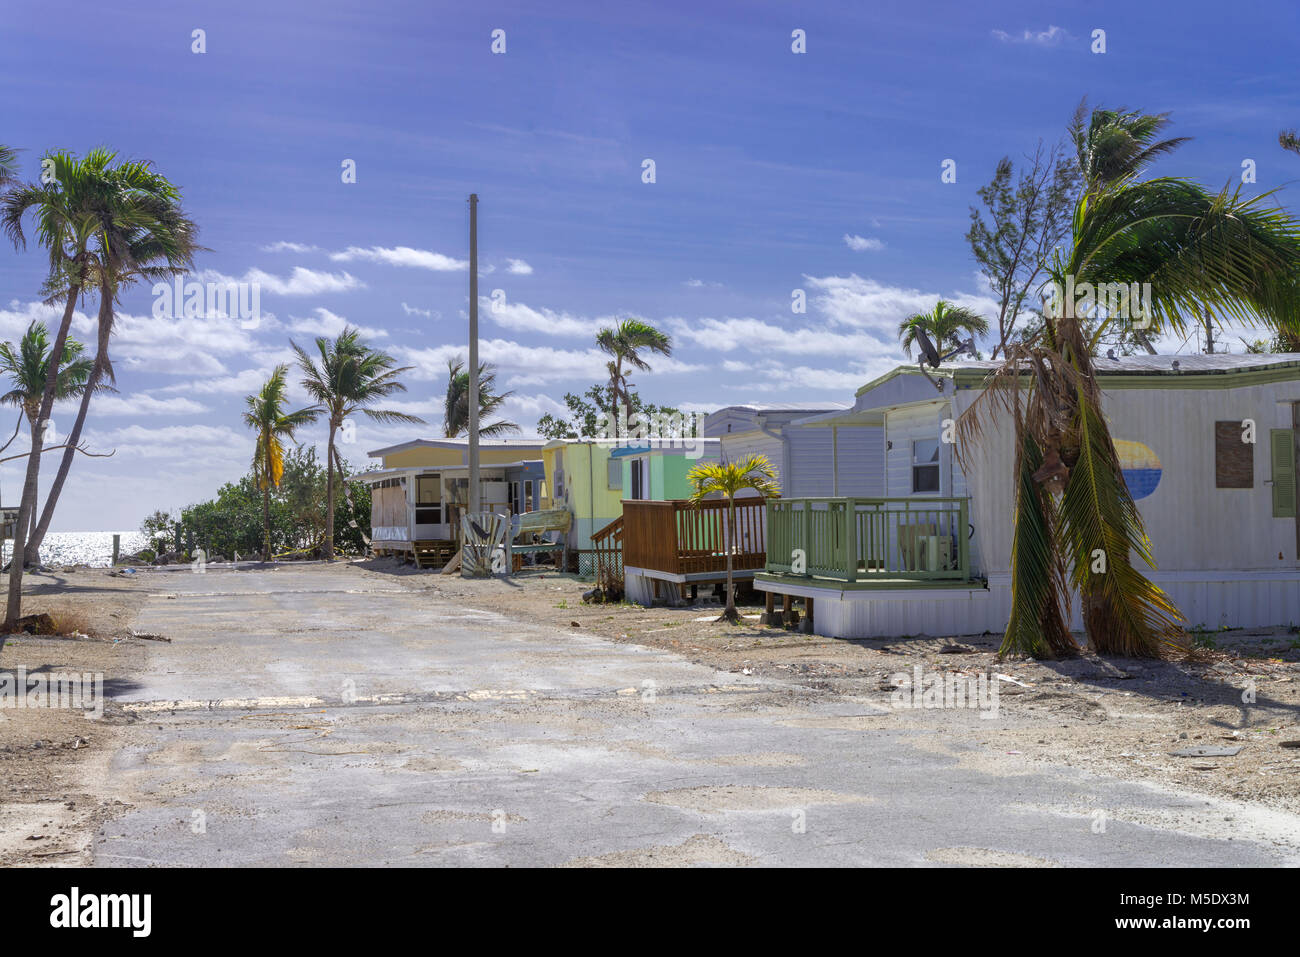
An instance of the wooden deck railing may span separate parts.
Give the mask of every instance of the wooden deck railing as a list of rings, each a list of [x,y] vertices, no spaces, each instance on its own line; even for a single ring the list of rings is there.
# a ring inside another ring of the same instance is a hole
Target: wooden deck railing
[[[968,498],[844,498],[772,499],[767,504],[767,571],[852,582],[876,579],[970,580]]]
[[[623,502],[623,552],[625,565],[684,575],[726,571],[728,547],[732,550],[733,570],[763,569],[767,556],[765,545],[764,500],[756,495],[736,499],[734,535],[728,536],[728,503],[724,500],[707,500],[696,505],[684,500],[662,501],[627,500]]]
[[[595,556],[595,569],[598,586],[608,595],[622,595],[625,585],[623,562],[624,557],[623,546],[624,520],[621,516],[602,528],[592,533],[591,539]]]

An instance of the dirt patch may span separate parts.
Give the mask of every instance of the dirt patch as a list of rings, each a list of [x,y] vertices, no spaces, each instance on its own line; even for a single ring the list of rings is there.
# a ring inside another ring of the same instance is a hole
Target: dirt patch
[[[1017,853],[969,847],[936,848],[926,853],[926,859],[942,865],[958,867],[1061,867],[1059,863],[1045,859]]]
[[[568,862],[562,867],[614,867],[627,868],[705,866],[747,866],[756,862],[757,858],[734,850],[721,839],[708,835],[698,834],[677,845],[661,845],[616,852],[604,855],[580,858]]]
[[[645,801],[706,813],[716,813],[730,811],[789,811],[812,805],[873,803],[874,799],[866,796],[846,794],[824,790],[791,787],[731,786],[703,786],[699,787],[650,792],[645,797]]]
[[[121,742],[128,716],[107,704],[100,719],[86,717],[98,695],[95,678],[101,678],[104,697],[128,688],[145,654],[144,642],[129,637],[140,601],[137,580],[110,577],[107,570],[82,570],[25,575],[24,614],[46,613],[79,634],[72,637],[7,636],[0,651],[0,680],[9,680],[17,689],[20,672],[55,687],[56,676],[76,676],[84,696],[80,708],[0,707],[0,866],[83,866],[89,863],[90,839],[96,828],[119,809],[106,790],[109,761]],[[0,586],[7,585],[7,576],[0,576]]]

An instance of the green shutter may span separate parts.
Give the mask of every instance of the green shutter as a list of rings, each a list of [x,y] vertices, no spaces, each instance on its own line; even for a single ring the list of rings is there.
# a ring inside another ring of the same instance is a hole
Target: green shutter
[[[1273,518],[1292,518],[1296,516],[1296,480],[1294,440],[1293,430],[1288,429],[1270,429],[1270,437],[1273,503]]]

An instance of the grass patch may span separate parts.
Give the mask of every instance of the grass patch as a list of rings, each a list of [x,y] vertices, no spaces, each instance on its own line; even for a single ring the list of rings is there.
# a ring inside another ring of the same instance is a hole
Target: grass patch
[[[53,623],[53,634],[63,636],[70,636],[74,634],[82,634],[94,637],[99,637],[98,631],[87,614],[74,608],[66,607],[55,607],[46,611]]]

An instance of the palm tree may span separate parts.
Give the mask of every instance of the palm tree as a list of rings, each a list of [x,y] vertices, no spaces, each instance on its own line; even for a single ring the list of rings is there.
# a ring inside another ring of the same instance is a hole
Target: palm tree
[[[17,152],[14,148],[0,144],[0,188],[4,188],[16,180],[18,167]]]
[[[0,198],[0,226],[17,248],[26,248],[23,220],[29,213],[34,218],[36,239],[49,251],[49,276],[46,287],[63,291],[64,311],[52,348],[54,358],[38,412],[40,422],[49,418],[58,379],[56,370],[61,361],[76,303],[88,280],[91,255],[89,249],[102,211],[115,210],[119,207],[117,193],[105,172],[112,155],[103,150],[92,150],[83,160],[63,151],[46,155],[53,178],[46,184],[27,183],[10,186]],[[40,457],[42,450],[42,430],[37,430],[29,453],[14,538],[14,555],[27,555],[28,527],[36,507]],[[4,628],[12,628],[20,613],[23,560],[11,563]],[[59,292],[51,292],[51,301],[59,296]]]
[[[358,412],[377,422],[420,424],[424,419],[398,411],[370,408],[373,404],[398,392],[405,392],[407,387],[396,378],[413,367],[394,368],[396,361],[391,355],[369,347],[359,339],[359,330],[346,326],[332,342],[326,337],[315,338],[316,358],[291,341],[303,378],[300,382],[328,419],[326,528],[324,542],[324,558],[332,561],[334,551],[335,473],[336,461],[342,478],[343,469],[335,446],[336,432],[350,416]]]
[[[1279,135],[1279,145],[1283,148],[1293,152],[1300,153],[1300,134],[1295,129],[1282,131]]]
[[[1123,476],[1104,413],[1091,353],[1106,327],[1127,317],[1100,313],[1090,327],[1070,310],[1045,310],[1043,334],[1033,342],[1016,344],[959,423],[959,454],[965,462],[993,414],[1010,414],[1017,443],[1014,468],[1015,512],[1012,548],[1012,610],[1001,652],[1059,656],[1077,651],[1063,606],[1071,590],[1080,592],[1085,630],[1094,649],[1101,653],[1155,657],[1166,647],[1182,647],[1181,615],[1161,590],[1134,566],[1130,552],[1153,568],[1150,542]],[[1084,170],[1092,176],[1077,204],[1072,235],[1048,267],[1049,281],[1063,287],[1071,275],[1076,283],[1150,283],[1149,331],[1182,333],[1185,314],[1199,316],[1203,305],[1241,321],[1293,332],[1300,328],[1300,223],[1265,202],[1269,194],[1249,200],[1226,188],[1217,194],[1182,178],[1137,179],[1154,148],[1135,149],[1122,132],[1105,129],[1107,116],[1128,131],[1157,129],[1163,116],[1134,121],[1133,114],[1098,113],[1088,127],[1092,144],[1117,143],[1115,158],[1096,145]]]
[[[901,344],[905,353],[911,355],[912,347],[918,342],[918,333],[923,333],[941,353],[947,348],[955,348],[961,344],[960,335],[964,332],[968,337],[985,336],[988,332],[988,321],[977,313],[940,299],[929,313],[914,313],[900,322],[898,329]]]
[[[601,350],[612,357],[608,364],[611,405],[611,427],[617,431],[618,409],[630,406],[629,387],[625,375],[632,367],[643,372],[651,368],[642,356],[643,350],[670,357],[672,350],[671,337],[648,323],[637,319],[626,319],[619,322],[617,326],[603,328],[597,333],[596,344]]]
[[[262,561],[271,561],[270,494],[272,488],[278,488],[283,475],[284,457],[284,441],[291,441],[296,430],[316,420],[322,410],[312,407],[290,413],[284,411],[287,388],[286,382],[288,367],[286,363],[275,367],[269,379],[257,393],[246,397],[248,409],[243,416],[244,423],[256,432],[256,442],[252,465],[255,480],[263,495],[264,542]]]
[[[735,495],[743,489],[753,489],[765,497],[776,497],[780,492],[776,474],[767,457],[760,455],[751,455],[739,463],[700,463],[688,473],[687,480],[695,487],[690,499],[697,506],[708,494],[721,493],[728,501],[728,516],[725,547],[727,562],[727,604],[719,621],[737,622],[740,618],[735,605],[735,592],[733,576],[733,554],[735,550]]]
[[[197,227],[182,211],[179,191],[146,162],[128,161],[112,167],[116,153],[96,154],[111,189],[112,205],[95,211],[95,229],[88,263],[82,282],[99,290],[97,349],[87,389],[82,394],[79,408],[32,541],[37,549],[43,542],[77,450],[92,396],[102,390],[102,383],[116,381],[108,351],[115,318],[114,306],[121,288],[141,280],[151,283],[185,273],[194,266],[194,256],[201,248],[197,243]],[[58,292],[70,277],[55,275],[46,286]]]
[[[1084,192],[1098,192],[1127,177],[1135,175],[1157,158],[1172,152],[1191,138],[1181,137],[1159,140],[1155,138],[1169,125],[1169,114],[1143,114],[1137,111],[1097,109],[1089,112],[1085,97],[1077,107],[1067,133],[1075,147]]]
[[[10,391],[0,396],[0,403],[19,407],[28,421],[34,439],[38,429],[40,407],[50,366],[48,330],[44,323],[32,321],[16,348],[11,342],[0,343],[0,372],[8,374],[13,385]],[[59,401],[80,396],[86,390],[93,363],[82,355],[85,346],[69,337],[65,343],[63,361],[55,388],[55,400]],[[39,564],[39,548],[34,536],[36,513],[34,509],[31,516],[32,536],[26,549],[29,564]]]
[[[449,376],[444,409],[443,434],[445,438],[455,438],[468,432],[469,390],[469,375],[462,358],[448,359]],[[516,423],[502,420],[483,426],[484,420],[495,414],[507,399],[515,394],[511,391],[495,393],[496,370],[490,363],[479,363],[479,435],[486,437],[493,437],[522,431]]]

